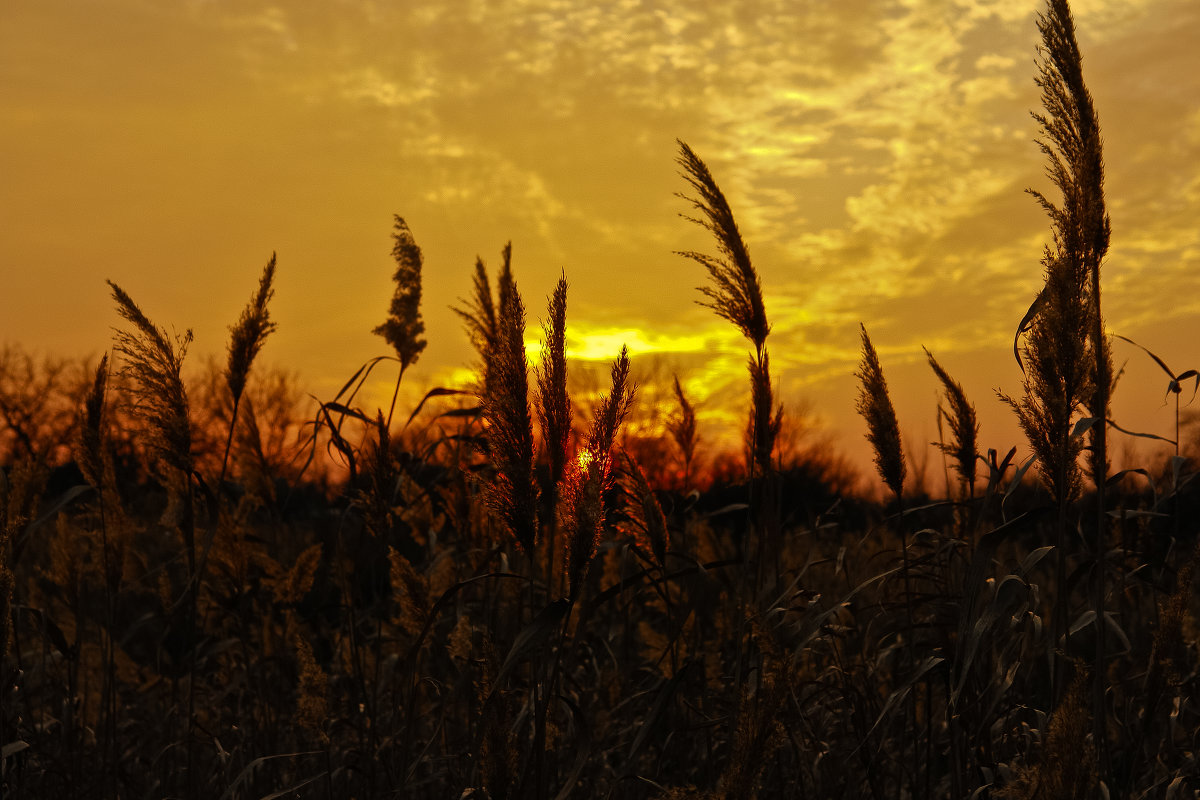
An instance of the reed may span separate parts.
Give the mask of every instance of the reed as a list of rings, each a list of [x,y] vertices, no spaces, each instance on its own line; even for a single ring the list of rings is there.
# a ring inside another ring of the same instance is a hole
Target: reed
[[[1109,342],[1105,334],[1100,305],[1100,265],[1109,245],[1110,225],[1104,202],[1102,144],[1097,116],[1082,75],[1082,61],[1067,0],[1049,0],[1037,19],[1042,41],[1039,49],[1037,85],[1042,89],[1043,112],[1032,113],[1042,132],[1038,143],[1047,161],[1047,175],[1062,194],[1058,204],[1039,191],[1028,189],[1051,219],[1053,243],[1045,248],[1042,260],[1047,281],[1017,331],[1025,335],[1024,362],[1028,364],[1022,401],[1008,399],[1039,461],[1039,472],[1059,511],[1056,563],[1059,586],[1066,586],[1066,563],[1069,541],[1067,509],[1080,493],[1081,475],[1077,460],[1083,449],[1083,438],[1073,434],[1078,411],[1086,407],[1091,419],[1089,462],[1097,493],[1097,517],[1093,541],[1096,564],[1092,601],[1097,620],[1103,620],[1105,552],[1108,406],[1114,380]],[[1098,623],[1095,668],[1097,687],[1104,681],[1104,625]],[[1102,687],[1094,698],[1098,759],[1103,759]],[[1055,642],[1065,637],[1069,596],[1056,603]],[[1056,668],[1056,697],[1065,691],[1064,664]]]
[[[423,336],[425,328],[420,309],[422,290],[421,282],[423,261],[422,254],[406,221],[398,215],[394,215],[393,245],[392,254],[397,266],[393,278],[395,286],[387,320],[372,331],[381,336],[393,347],[400,365],[398,377],[386,420],[387,427],[390,428],[401,381],[404,373],[410,365],[416,362],[427,345]]]
[[[856,409],[866,422],[868,427],[867,438],[873,449],[875,466],[881,478],[897,499],[901,498],[906,471],[905,459],[897,420],[877,353],[864,326],[860,325],[862,349],[861,361],[855,376],[861,381]]]
[[[748,432],[748,444],[751,454],[751,465],[764,474],[771,469],[771,457],[781,421],[782,407],[774,409],[766,341],[770,328],[767,320],[759,276],[753,265],[729,204],[703,160],[684,142],[678,141],[680,153],[676,160],[695,196],[679,195],[701,213],[699,217],[683,216],[711,233],[721,255],[717,257],[695,251],[682,251],[678,254],[698,263],[707,269],[712,285],[698,288],[709,300],[700,303],[732,323],[754,346],[754,353],[749,362],[752,403]]]
[[[692,471],[699,439],[698,435],[695,409],[686,396],[677,375],[673,377],[673,390],[678,408],[678,415],[667,421],[667,429],[679,451],[683,464],[683,492],[690,491]]]
[[[578,598],[605,527],[610,509],[607,499],[618,478],[613,467],[613,449],[617,435],[633,401],[634,390],[629,377],[630,364],[627,351],[624,346],[612,366],[610,391],[597,406],[586,442],[567,478],[564,489],[561,524],[567,545],[565,566],[568,582],[569,601]]]
[[[540,493],[534,474],[534,446],[528,386],[528,364],[524,347],[525,308],[511,271],[511,248],[505,246],[503,267],[498,280],[499,301],[495,321],[494,340],[485,343],[482,412],[485,427],[486,455],[496,471],[484,488],[484,499],[502,528],[522,550],[532,558],[538,534],[538,506]]]
[[[129,295],[115,283],[108,281],[118,312],[133,328],[116,330],[115,350],[124,357],[120,373],[129,382],[133,415],[141,420],[147,432],[147,448],[168,471],[167,479],[173,502],[168,511],[184,540],[188,569],[188,582],[183,597],[175,605],[186,600],[188,610],[185,635],[188,657],[188,709],[186,723],[186,756],[187,796],[193,796],[195,785],[194,744],[197,620],[198,569],[192,484],[193,473],[192,432],[187,395],[181,373],[186,351],[192,340],[191,330],[174,339],[150,321]]]
[[[542,361],[537,372],[538,400],[538,412],[543,444],[543,453],[549,469],[549,474],[544,493],[550,528],[546,536],[546,583],[548,596],[553,596],[558,588],[555,570],[559,533],[557,507],[560,490],[569,459],[572,431],[572,406],[567,387],[567,364],[565,346],[567,282],[562,274],[550,299],[547,311],[548,317],[543,326]]]
[[[942,384],[947,407],[938,406],[939,419],[944,419],[950,429],[951,443],[938,443],[938,448],[953,459],[955,469],[962,482],[963,494],[969,502],[974,496],[974,488],[977,472],[979,425],[974,407],[968,400],[962,385],[951,377],[926,348],[925,352],[930,366]]]

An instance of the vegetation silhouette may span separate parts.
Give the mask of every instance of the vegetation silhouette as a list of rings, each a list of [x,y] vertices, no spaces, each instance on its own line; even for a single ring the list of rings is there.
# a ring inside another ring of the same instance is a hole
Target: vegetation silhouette
[[[334,397],[306,401],[292,375],[256,364],[270,334],[274,255],[231,332],[226,362],[183,369],[191,333],[175,337],[153,322],[121,287],[109,283],[123,327],[98,363],[35,357],[12,345],[0,351],[0,787],[4,798],[494,798],[641,797],[998,798],[1183,797],[1198,794],[1199,667],[1196,417],[1177,405],[1177,431],[1164,460],[1110,474],[1112,347],[1100,311],[1100,268],[1109,240],[1099,128],[1066,0],[1050,0],[1038,21],[1041,148],[1060,200],[1033,192],[1052,222],[1043,289],[1016,328],[1015,353],[1025,372],[1020,394],[1006,395],[1034,455],[979,451],[979,420],[962,387],[927,349],[939,396],[937,450],[947,459],[945,496],[932,496],[918,473],[930,450],[901,439],[879,352],[862,325],[858,405],[887,497],[873,499],[798,404],[784,412],[770,373],[764,291],[728,199],[695,149],[677,143],[684,198],[718,253],[681,252],[706,271],[700,302],[736,327],[751,345],[745,438],[738,452],[716,452],[685,377],[616,351],[597,392],[581,389],[582,364],[567,361],[567,273],[549,291],[539,363],[525,354],[526,310],[507,244],[494,280],[478,258],[457,311],[478,358],[473,385],[430,388],[412,408],[398,407],[402,379],[426,348],[418,236],[401,216],[392,221],[395,290],[379,333],[390,351],[357,367]],[[369,407],[363,386],[379,366],[398,372],[388,409]],[[1177,400],[1196,371],[1175,372],[1153,354]]]

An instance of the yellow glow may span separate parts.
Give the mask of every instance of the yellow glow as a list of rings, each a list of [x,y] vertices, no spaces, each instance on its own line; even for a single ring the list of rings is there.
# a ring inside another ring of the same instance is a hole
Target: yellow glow
[[[999,448],[1023,439],[1006,408],[988,402],[995,388],[1019,392],[1021,376],[1011,354],[1012,332],[1040,286],[1048,221],[1023,189],[1050,190],[1029,112],[1040,105],[1033,67],[1038,1],[961,0],[955,3],[805,4],[748,26],[720,3],[467,2],[331,4],[308,0],[232,3],[74,3],[8,0],[0,27],[0,52],[6,56],[1,95],[0,259],[7,281],[0,295],[0,342],[21,342],[66,356],[110,350],[114,314],[103,279],[115,279],[162,326],[196,332],[191,360],[224,355],[227,334],[268,255],[277,250],[280,275],[271,315],[280,324],[260,358],[292,370],[324,401],[385,345],[371,330],[383,320],[391,291],[390,216],[405,216],[425,256],[423,311],[429,345],[400,390],[419,400],[431,386],[470,387],[476,358],[451,308],[471,293],[471,265],[482,255],[494,285],[500,247],[508,240],[529,323],[526,357],[538,364],[544,301],[562,270],[569,280],[567,356],[578,362],[610,363],[625,344],[632,356],[662,355],[698,403],[704,441],[741,437],[746,410],[746,341],[724,320],[695,308],[705,271],[672,251],[717,252],[711,236],[683,220],[673,140],[680,135],[703,157],[731,203],[766,294],[772,374],[785,405],[807,399],[869,464],[854,401],[859,321],[865,322],[881,352],[905,431],[924,442],[933,386],[921,345],[961,374]],[[1194,363],[1199,280],[1200,87],[1178,76],[1200,73],[1191,27],[1162,23],[1179,15],[1182,0],[1080,1],[1076,10],[1086,75],[1104,131],[1107,193],[1115,234],[1105,266],[1107,324],[1176,363]],[[371,404],[390,404],[393,374],[382,366],[367,387]]]
[[[577,326],[576,330],[568,330],[568,343],[566,354],[568,358],[595,361],[610,360],[617,356],[624,345],[631,356],[658,353],[692,353],[704,351],[708,345],[708,337],[697,335],[677,335],[660,334],[634,328],[587,330],[585,323]]]

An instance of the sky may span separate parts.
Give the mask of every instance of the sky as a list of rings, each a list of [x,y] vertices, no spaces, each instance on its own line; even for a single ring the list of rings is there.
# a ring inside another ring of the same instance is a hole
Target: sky
[[[568,279],[568,351],[575,374],[601,375],[624,343],[644,374],[677,372],[700,411],[701,435],[712,450],[741,430],[748,402],[747,343],[729,323],[697,304],[704,270],[675,251],[715,249],[705,232],[685,220],[675,139],[685,140],[706,161],[730,202],[764,286],[772,369],[784,407],[825,431],[868,473],[865,427],[854,411],[861,322],[879,352],[909,449],[933,459],[938,385],[921,349],[926,346],[965,388],[981,416],[981,449],[1024,446],[998,391],[1019,394],[1021,375],[1011,352],[1014,330],[1043,281],[1040,254],[1050,235],[1049,222],[1025,189],[1051,190],[1029,111],[1037,109],[1035,0],[750,0],[746,2],[490,0],[7,0],[0,11],[0,340],[53,354],[98,354],[110,348],[116,316],[104,279],[117,281],[162,326],[196,331],[191,358],[223,354],[227,335],[272,252],[279,254],[273,316],[280,325],[259,358],[294,371],[311,393],[326,400],[366,360],[389,350],[371,330],[384,319],[392,290],[391,217],[404,216],[424,254],[424,315],[429,345],[405,380],[411,390],[466,383],[474,354],[451,307],[468,294],[476,256],[495,269],[504,243],[512,241],[514,273],[528,311],[530,356],[535,357],[546,300],[561,273]],[[1194,0],[1078,0],[1073,4],[1084,66],[1104,134],[1112,245],[1102,272],[1107,327],[1152,349],[1177,371],[1200,366],[1200,7]],[[1126,369],[1114,401],[1118,423],[1165,433],[1174,420],[1163,374],[1141,351],[1118,341],[1114,355]],[[384,404],[395,374],[380,373],[374,388]]]

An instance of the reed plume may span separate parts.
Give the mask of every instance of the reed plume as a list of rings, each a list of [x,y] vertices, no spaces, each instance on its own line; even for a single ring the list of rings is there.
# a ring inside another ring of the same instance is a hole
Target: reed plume
[[[688,490],[690,483],[691,470],[698,441],[697,427],[695,409],[687,398],[676,374],[673,384],[673,390],[679,409],[679,416],[667,421],[667,429],[680,452],[684,467],[684,491]]]
[[[147,447],[163,464],[179,471],[185,478],[191,474],[193,465],[191,427],[188,415],[188,400],[181,375],[183,361],[193,333],[189,330],[181,337],[169,337],[166,332],[152,323],[127,293],[112,281],[108,281],[120,315],[133,326],[132,330],[117,329],[115,349],[125,357],[120,373],[131,381],[132,413],[145,424],[148,434]]]
[[[749,363],[752,401],[747,437],[752,469],[756,466],[762,473],[769,472],[771,456],[782,418],[782,407],[772,410],[773,402],[766,345],[770,327],[767,320],[759,276],[753,266],[728,202],[703,160],[684,142],[677,140],[680,150],[676,163],[684,170],[681,174],[695,193],[695,197],[678,194],[700,212],[700,217],[682,216],[713,234],[721,257],[716,257],[695,251],[681,251],[677,254],[701,264],[708,271],[712,285],[698,288],[709,301],[700,303],[733,323],[754,346],[754,354]]]
[[[310,643],[298,631],[294,637],[298,677],[296,719],[301,728],[325,738],[323,727],[329,719],[328,698],[328,677],[315,660]]]
[[[197,567],[194,508],[191,483],[193,472],[192,434],[188,401],[181,374],[183,361],[193,334],[189,329],[184,336],[172,338],[151,322],[127,293],[110,280],[109,284],[120,315],[132,326],[132,330],[117,329],[115,349],[125,357],[121,373],[129,380],[133,415],[143,422],[148,433],[146,446],[159,462],[175,472],[169,484],[172,501],[167,513],[172,516],[183,536],[188,566],[189,582],[184,597],[189,602],[185,632],[188,648],[187,775],[193,777],[193,742],[197,623],[197,593],[200,571]]]
[[[270,318],[268,304],[274,294],[273,284],[276,268],[276,256],[274,252],[263,270],[258,288],[242,312],[237,323],[231,327],[225,378],[232,397],[232,410],[218,485],[224,481],[243,395],[250,370],[267,337],[276,330],[276,324]]]
[[[545,456],[549,471],[549,479],[546,486],[545,505],[549,512],[550,528],[546,540],[546,582],[550,595],[557,593],[557,582],[555,571],[559,535],[557,507],[562,483],[568,463],[572,432],[572,407],[567,388],[567,366],[565,350],[566,300],[568,286],[564,274],[560,276],[548,305],[548,318],[543,324],[543,339],[541,365],[537,372],[538,396],[538,412]]]
[[[1100,796],[1097,784],[1097,774],[1092,768],[1095,758],[1095,748],[1088,736],[1090,724],[1086,698],[1087,671],[1082,665],[1077,665],[1075,676],[1069,689],[1051,715],[1044,736],[1039,763],[1024,768],[1017,772],[1013,781],[998,791],[996,796],[1008,800],[1038,800],[1043,797],[1057,800],[1086,800]]]
[[[528,366],[524,347],[525,311],[521,297],[511,273],[511,245],[504,250],[504,264],[499,280],[499,307],[496,315],[494,337],[484,352],[484,375],[481,413],[485,424],[486,452],[495,469],[495,476],[485,485],[484,498],[503,528],[526,553],[532,553],[538,530],[538,509],[539,493],[534,473],[532,420],[528,392]]]
[[[629,453],[622,451],[618,481],[625,499],[625,518],[619,527],[622,533],[630,539],[643,555],[661,567],[665,566],[666,553],[670,545],[670,536],[664,512],[640,465]]]
[[[98,490],[102,489],[106,476],[103,436],[104,410],[104,401],[108,376],[108,354],[105,354],[98,365],[91,388],[85,397],[77,430],[77,436],[73,449],[73,454],[80,469],[88,483]]]
[[[1040,35],[1037,84],[1042,92],[1043,112],[1031,113],[1040,128],[1039,147],[1047,160],[1046,174],[1062,194],[1058,205],[1037,190],[1028,190],[1051,218],[1053,242],[1042,253],[1047,282],[1016,332],[1026,335],[1024,352],[1030,366],[1024,381],[1025,395],[1020,401],[1003,397],[1013,407],[1039,461],[1039,474],[1058,507],[1056,568],[1059,588],[1066,587],[1067,509],[1082,489],[1078,457],[1083,450],[1083,438],[1072,434],[1078,409],[1085,408],[1091,417],[1089,463],[1097,491],[1097,517],[1093,547],[1099,561],[1093,593],[1093,610],[1102,621],[1105,585],[1102,556],[1105,548],[1108,408],[1114,380],[1109,342],[1105,335],[1100,305],[1100,264],[1108,248],[1111,231],[1103,194],[1103,157],[1098,119],[1082,74],[1082,62],[1068,0],[1047,0],[1046,10],[1037,15]],[[1097,676],[1094,706],[1097,764],[1103,766],[1104,739],[1103,700],[1105,625],[1097,623],[1095,672]],[[1068,596],[1055,606],[1055,640],[1065,635]],[[1065,679],[1061,661],[1056,672],[1056,696],[1061,696]]]
[[[906,467],[897,420],[880,363],[875,349],[864,326],[860,325],[863,354],[859,369],[856,374],[861,384],[856,409],[868,424],[867,438],[873,448],[875,465],[883,481],[897,497],[901,496]]]
[[[1067,0],[1047,0],[1047,10],[1038,16],[1038,29],[1042,36],[1037,83],[1042,90],[1044,114],[1033,113],[1043,133],[1039,144],[1048,161],[1047,173],[1063,195],[1058,207],[1037,191],[1031,192],[1051,217],[1058,257],[1068,263],[1073,276],[1083,271],[1087,281],[1086,291],[1081,294],[1088,316],[1085,333],[1090,350],[1086,364],[1091,371],[1079,397],[1093,421],[1089,434],[1088,464],[1096,491],[1096,521],[1092,546],[1097,562],[1091,600],[1096,623],[1092,709],[1095,759],[1098,773],[1106,774],[1106,627],[1103,623],[1106,592],[1106,489],[1108,478],[1107,433],[1110,401],[1116,380],[1109,337],[1105,334],[1101,305],[1100,268],[1110,243],[1111,227],[1104,196],[1104,165],[1098,117],[1082,74],[1082,57],[1077,42],[1072,14]]]
[[[550,484],[555,487],[562,479],[569,451],[571,431],[571,403],[567,389],[567,366],[565,352],[566,299],[568,285],[565,276],[561,276],[548,306],[548,319],[543,326],[542,363],[537,375],[539,401],[538,412],[546,454],[550,470]]]
[[[683,251],[678,254],[697,262],[707,269],[714,286],[698,288],[710,301],[701,304],[733,323],[761,351],[769,331],[759,278],[753,266],[729,204],[703,160],[684,141],[677,140],[681,152],[676,163],[685,170],[682,175],[695,192],[696,197],[678,194],[701,213],[702,217],[685,217],[713,234],[723,259],[694,251]]]
[[[614,487],[616,478],[612,465],[612,452],[616,436],[631,406],[634,390],[629,381],[629,362],[627,351],[624,346],[611,369],[611,390],[597,407],[585,446],[575,461],[565,485],[562,526],[567,539],[566,567],[568,578],[568,590],[572,599],[577,597],[601,538],[608,516],[607,498]]]
[[[473,294],[469,300],[460,300],[461,305],[452,309],[463,321],[469,338],[480,359],[481,380],[478,389],[481,396],[486,395],[489,378],[489,353],[495,348],[499,333],[497,309],[486,267],[482,259],[477,257],[473,277]],[[501,284],[506,280],[502,277],[507,274],[511,281],[511,242],[502,251]]]
[[[390,306],[388,319],[372,331],[383,337],[394,349],[401,366],[387,418],[387,425],[390,426],[402,377],[407,368],[418,360],[427,343],[423,336],[425,328],[420,309],[422,288],[421,277],[423,262],[422,254],[406,221],[398,215],[394,215],[393,246],[392,255],[397,265],[393,278],[396,285]]]
[[[1082,274],[1086,283],[1078,296],[1086,304],[1087,322],[1086,339],[1091,350],[1086,364],[1094,371],[1080,400],[1097,422],[1091,429],[1090,471],[1098,487],[1102,487],[1107,475],[1106,434],[1109,401],[1114,381],[1110,344],[1104,330],[1100,304],[1100,267],[1109,245],[1111,229],[1103,191],[1104,171],[1102,145],[1098,117],[1082,75],[1082,58],[1076,38],[1073,20],[1068,0],[1048,0],[1047,9],[1038,15],[1038,28],[1043,40],[1039,50],[1037,85],[1041,88],[1044,113],[1032,113],[1042,132],[1038,144],[1048,161],[1047,174],[1061,193],[1061,201],[1057,205],[1037,190],[1029,190],[1052,220],[1055,256],[1068,263],[1065,269],[1073,275]]]
[[[251,366],[268,336],[278,327],[270,318],[268,304],[274,294],[273,284],[276,268],[276,256],[273,252],[261,276],[258,289],[242,312],[238,321],[231,329],[226,374],[226,381],[234,401],[234,415],[236,423],[236,410],[243,393]]]
[[[938,448],[954,459],[955,468],[962,480],[967,494],[972,494],[976,477],[977,457],[977,442],[979,427],[974,406],[968,401],[962,386],[950,376],[929,351],[925,349],[929,364],[942,383],[948,408],[939,407],[938,413],[949,425],[952,440],[950,444],[938,442]]]

